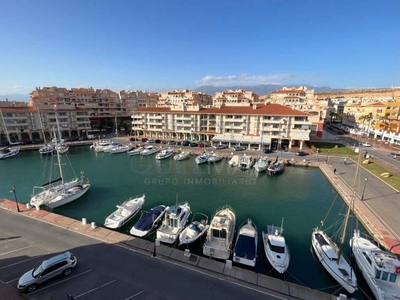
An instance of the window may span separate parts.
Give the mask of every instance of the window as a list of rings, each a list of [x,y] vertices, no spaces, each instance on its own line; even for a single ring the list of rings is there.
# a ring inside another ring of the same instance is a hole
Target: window
[[[388,279],[388,274],[389,276],[388,272],[382,272],[382,278],[381,279],[385,281],[389,280]]]
[[[390,276],[389,281],[395,283],[397,278],[397,275],[395,273],[391,273]]]

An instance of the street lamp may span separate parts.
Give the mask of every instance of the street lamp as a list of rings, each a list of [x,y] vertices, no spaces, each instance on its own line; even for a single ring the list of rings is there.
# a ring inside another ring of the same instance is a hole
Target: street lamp
[[[15,200],[16,204],[17,212],[21,212],[19,208],[19,207],[16,194],[16,190],[15,186],[12,186],[12,191],[11,189],[10,193],[14,193]]]
[[[156,237],[155,241],[154,241],[153,256],[154,257],[156,257],[156,247],[160,246],[160,240]]]
[[[366,186],[368,179],[369,178],[365,178],[364,182],[364,186],[361,198],[362,201],[364,199],[364,195]]]

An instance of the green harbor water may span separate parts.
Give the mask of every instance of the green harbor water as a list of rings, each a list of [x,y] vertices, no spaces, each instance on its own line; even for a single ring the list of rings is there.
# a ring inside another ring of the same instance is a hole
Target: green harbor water
[[[78,176],[81,170],[90,179],[91,187],[83,197],[67,205],[54,209],[56,213],[80,220],[83,218],[102,226],[106,217],[116,209],[116,205],[135,195],[146,194],[146,201],[142,209],[147,210],[159,204],[172,205],[178,202],[189,202],[193,213],[200,212],[208,215],[210,220],[215,210],[224,205],[228,204],[235,210],[237,219],[236,228],[250,217],[257,226],[259,232],[258,257],[255,271],[333,294],[338,288],[337,284],[317,261],[311,247],[311,234],[314,227],[318,226],[330,211],[324,223],[325,227],[336,222],[345,213],[346,207],[334,189],[318,169],[301,167],[287,167],[283,174],[276,176],[268,176],[264,173],[259,174],[253,170],[244,171],[229,167],[227,159],[215,164],[196,165],[193,157],[184,161],[176,162],[171,158],[160,161],[155,160],[154,156],[129,156],[124,153],[120,154],[96,153],[90,150],[89,145],[80,147],[71,147],[68,155],[62,157],[66,179],[71,179],[74,175],[70,162]],[[55,173],[59,170],[52,156],[40,156],[38,151],[23,152],[17,157],[0,161],[0,198],[14,199],[10,193],[11,187],[15,186],[19,203],[28,203],[34,186],[49,181],[48,173],[44,171],[52,166]],[[266,260],[261,240],[261,232],[266,230],[268,224],[280,225],[284,216],[284,234],[292,256],[287,274],[283,276],[275,272]],[[357,272],[358,284],[363,291],[370,293],[361,274]],[[122,228],[121,232],[128,232],[140,215],[139,214]],[[191,252],[202,255],[201,242],[191,246]],[[351,228],[349,227],[344,250],[348,257],[350,252],[348,242]],[[352,295],[358,299],[367,299],[361,290]],[[334,233],[339,227],[335,227],[328,232]]]

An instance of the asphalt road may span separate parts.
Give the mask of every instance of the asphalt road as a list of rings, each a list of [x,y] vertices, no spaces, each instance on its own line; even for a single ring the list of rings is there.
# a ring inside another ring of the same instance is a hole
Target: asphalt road
[[[38,265],[45,259],[55,254],[68,250],[73,252],[78,257],[78,265],[69,277],[59,277],[43,285],[37,290],[28,295],[34,299],[67,299],[67,295],[72,294],[75,299],[84,300],[102,299],[107,300],[152,299],[287,299],[291,298],[274,296],[265,291],[257,291],[251,286],[247,287],[238,283],[225,281],[223,277],[218,278],[159,258],[154,258],[146,254],[137,253],[119,246],[101,243],[94,239],[37,220],[22,216],[17,213],[6,211],[0,211],[0,278],[1,282],[15,288],[15,294],[17,281],[22,274]]]

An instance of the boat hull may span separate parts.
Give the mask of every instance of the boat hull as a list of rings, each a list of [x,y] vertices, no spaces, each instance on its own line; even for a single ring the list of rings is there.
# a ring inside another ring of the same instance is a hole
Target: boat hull
[[[235,248],[233,256],[233,261],[240,264],[252,267],[255,267],[256,263],[257,252],[258,236],[258,232],[256,227],[249,219],[245,224],[240,227],[236,241]]]
[[[341,256],[339,259],[339,264],[335,260],[330,258],[326,253],[337,253],[337,246],[333,244],[323,231],[315,229],[312,234],[312,246],[315,253],[319,261],[328,273],[344,288],[351,294],[355,292],[357,288],[357,284],[355,275],[353,271],[350,267],[345,259]],[[317,239],[317,234],[323,237],[325,241],[324,247],[321,244]],[[349,276],[345,276],[342,272],[346,272]],[[341,273],[340,268],[342,271]]]
[[[273,268],[279,273],[283,274],[288,268],[290,260],[290,256],[289,249],[286,244],[283,237],[280,236],[278,237],[281,241],[281,243],[278,242],[273,245],[276,247],[278,246],[281,252],[273,251],[269,245],[268,240],[271,244],[271,239],[275,238],[274,232],[270,232],[266,233],[262,232],[263,243],[264,247],[264,252],[267,259]]]
[[[12,149],[8,151],[10,152],[4,153],[0,153],[0,160],[3,159],[5,159],[13,157],[19,154],[20,150],[20,148],[16,148],[18,149]]]
[[[58,197],[54,200],[50,202],[45,204],[47,206],[52,209],[60,206],[65,205],[78,199],[84,195],[88,190],[90,186],[90,184],[84,184],[80,190],[79,192],[70,195],[66,195],[63,197]]]

